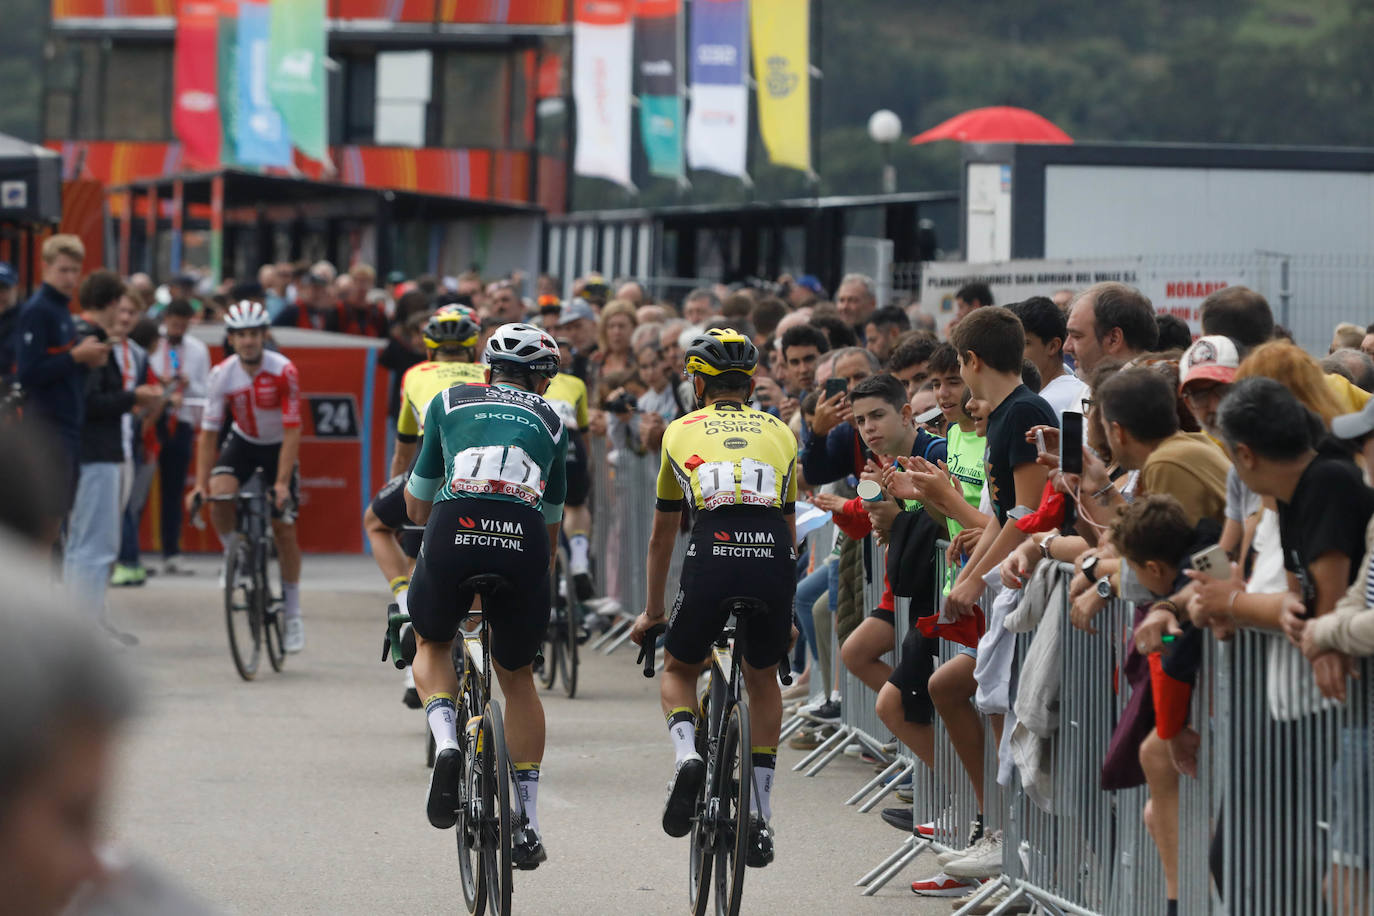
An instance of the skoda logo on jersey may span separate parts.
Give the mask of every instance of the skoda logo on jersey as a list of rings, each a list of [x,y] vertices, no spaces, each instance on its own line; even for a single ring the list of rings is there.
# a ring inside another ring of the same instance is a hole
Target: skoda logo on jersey
[[[723,440],[722,445],[728,449],[737,450],[746,448],[748,444],[747,440],[737,437],[733,437]]]

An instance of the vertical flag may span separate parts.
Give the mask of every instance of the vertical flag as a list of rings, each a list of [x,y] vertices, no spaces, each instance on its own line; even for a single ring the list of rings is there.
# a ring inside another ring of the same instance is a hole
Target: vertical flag
[[[809,0],[752,0],[750,7],[754,70],[757,87],[760,132],[772,163],[811,172],[810,118]]]
[[[627,187],[632,187],[630,164],[631,132],[632,39],[631,0],[575,0],[573,36],[573,89],[577,119],[577,132],[574,168],[575,174],[606,179]]]
[[[651,175],[672,179],[685,179],[683,160],[683,100],[681,92],[681,0],[637,0],[635,19],[635,50],[640,79],[640,113],[641,135]]]
[[[748,52],[747,43],[747,0],[693,0],[690,24],[689,63],[691,102],[687,125],[687,157],[690,168],[710,170],[747,179],[748,97],[746,80]]]
[[[239,116],[237,86],[237,74],[240,63],[238,55],[238,28],[239,0],[218,0],[217,49],[216,60],[218,99],[221,127],[221,162],[226,165],[237,164],[236,149],[237,120]]]
[[[212,168],[220,164],[221,129],[218,105],[216,64],[217,54],[218,6],[216,2],[200,2],[190,0],[181,4],[178,15],[174,54],[174,83],[173,126],[175,134],[182,144],[186,163],[195,167]]]
[[[234,137],[237,161],[246,165],[287,167],[292,163],[291,142],[280,114],[273,105],[268,90],[269,33],[270,13],[268,3],[254,0],[242,0],[239,7],[237,42],[238,65],[235,80],[237,111]]]
[[[325,45],[325,0],[273,0],[270,5],[270,19],[268,89],[270,100],[277,107],[295,145],[305,156],[318,161],[327,161],[327,88],[324,71]]]

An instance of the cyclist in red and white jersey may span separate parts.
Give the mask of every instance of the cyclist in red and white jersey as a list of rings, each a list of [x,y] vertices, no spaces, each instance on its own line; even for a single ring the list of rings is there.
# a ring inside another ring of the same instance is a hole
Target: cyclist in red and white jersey
[[[259,467],[271,486],[272,524],[282,576],[285,628],[282,647],[288,652],[299,652],[304,646],[304,631],[300,613],[299,589],[301,558],[294,518],[285,516],[283,508],[298,501],[299,471],[297,462],[301,435],[301,405],[299,380],[295,366],[281,353],[264,349],[270,318],[260,303],[244,301],[230,307],[225,320],[234,354],[211,370],[197,450],[195,486],[187,498],[188,505],[197,497],[233,496]],[[238,547],[237,504],[233,500],[210,502],[211,520],[228,556]],[[215,444],[224,422],[226,407],[233,418],[231,428],[217,454]]]

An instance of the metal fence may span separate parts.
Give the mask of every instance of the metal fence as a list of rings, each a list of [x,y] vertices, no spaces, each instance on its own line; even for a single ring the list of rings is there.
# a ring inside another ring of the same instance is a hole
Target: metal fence
[[[1317,698],[1309,664],[1279,634],[1249,631],[1225,643],[1208,637],[1188,719],[1199,738],[1196,777],[1178,776],[1178,912],[1270,914],[1374,913],[1369,871],[1374,835],[1374,770],[1370,724],[1374,714],[1374,665],[1366,664],[1343,704]],[[997,755],[990,736],[985,742],[985,828],[1004,830],[1003,876],[984,885],[962,912],[971,912],[1003,887],[1012,898],[1036,902],[1049,912],[1155,915],[1164,909],[1165,883],[1161,859],[1145,823],[1146,786],[1111,792],[1099,788],[1109,741],[1132,696],[1124,672],[1132,631],[1132,606],[1114,601],[1095,619],[1096,634],[1071,627],[1066,575],[1035,628],[1059,627],[1058,727],[1051,740],[1050,798],[1033,801],[1016,774],[1005,791],[996,785]],[[934,837],[912,836],[855,883],[871,896],[926,849],[941,852],[961,848],[977,806],[969,782],[937,717],[935,724],[935,768],[929,769],[901,746],[886,774],[914,771],[913,822],[934,821]],[[848,800],[852,804],[874,790],[866,811],[891,788],[881,776]],[[1012,691],[1033,638],[1029,631],[1018,636]],[[907,602],[899,599],[896,623],[898,645],[907,632]],[[845,694],[845,723],[856,729],[863,714]],[[941,640],[940,660],[950,658],[958,648]]]

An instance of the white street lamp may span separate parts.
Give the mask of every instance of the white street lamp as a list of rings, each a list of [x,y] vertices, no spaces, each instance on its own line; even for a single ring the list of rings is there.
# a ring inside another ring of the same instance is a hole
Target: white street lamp
[[[896,189],[896,176],[895,167],[892,163],[892,144],[901,136],[902,128],[900,117],[888,109],[880,109],[870,116],[867,127],[870,138],[883,147],[884,163],[882,177],[882,189],[884,193],[894,193]]]

